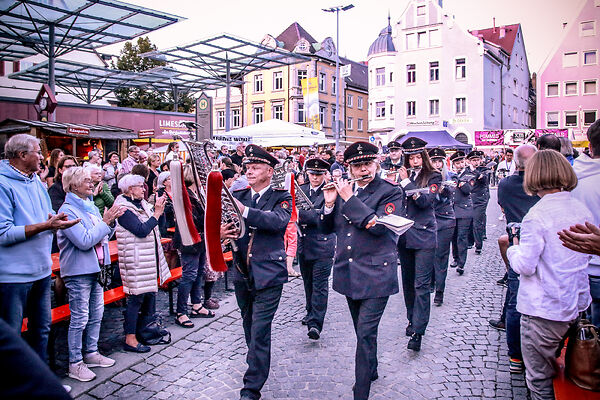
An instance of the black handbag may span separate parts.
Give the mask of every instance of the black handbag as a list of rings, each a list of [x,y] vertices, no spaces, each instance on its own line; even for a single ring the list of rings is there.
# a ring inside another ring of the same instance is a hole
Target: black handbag
[[[161,321],[156,315],[146,316],[139,315],[137,320],[136,337],[138,341],[145,345],[152,345],[169,344],[171,341],[171,335],[169,331],[163,327]]]

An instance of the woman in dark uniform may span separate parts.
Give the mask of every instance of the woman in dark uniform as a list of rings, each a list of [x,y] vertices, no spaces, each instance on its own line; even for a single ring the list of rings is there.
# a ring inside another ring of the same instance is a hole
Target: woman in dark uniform
[[[438,306],[442,305],[449,260],[450,248],[455,227],[455,217],[452,199],[453,195],[451,187],[447,186],[442,186],[434,196],[434,207],[437,229],[437,245],[434,258],[434,278],[431,286],[435,290],[434,305]],[[432,165],[437,172],[441,173],[444,181],[446,172],[444,165],[446,158],[446,154],[444,150],[440,148],[434,148],[429,151],[429,155]]]
[[[404,194],[399,187],[380,178],[377,174],[380,168],[377,159],[378,147],[366,142],[355,142],[344,153],[344,161],[349,163],[349,173],[353,179],[364,178],[353,183],[343,178],[336,180],[333,188],[323,187],[324,203],[321,220],[323,233],[337,233],[337,243],[333,274],[333,289],[346,296],[357,338],[357,344],[355,360],[355,375],[354,400],[368,400],[371,382],[378,378],[377,365],[377,333],[379,322],[384,311],[389,297],[399,291],[396,248],[398,236],[381,224],[376,224],[377,219],[389,214],[402,215]]]
[[[427,143],[419,138],[410,138],[402,144],[405,156],[405,165],[399,170],[400,184],[407,193],[406,200],[406,217],[414,221],[414,225],[401,237],[398,243],[398,249],[401,265],[403,289],[409,324],[406,329],[406,334],[411,337],[407,347],[411,350],[420,351],[422,336],[425,332],[429,320],[430,310],[430,289],[434,268],[435,249],[437,244],[437,228],[434,210],[434,197],[441,185],[441,175],[434,170],[425,147]],[[409,190],[429,188],[429,192],[410,194]]]

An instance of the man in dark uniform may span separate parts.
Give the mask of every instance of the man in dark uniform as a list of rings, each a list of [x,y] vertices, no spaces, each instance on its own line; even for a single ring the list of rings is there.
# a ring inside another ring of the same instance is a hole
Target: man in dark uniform
[[[473,214],[472,231],[475,247],[475,254],[481,254],[486,225],[486,211],[490,196],[489,191],[489,169],[481,165],[484,155],[483,151],[473,150],[466,156],[470,163],[470,169],[475,177],[475,183],[472,189],[471,195],[473,206]]]
[[[382,171],[381,177],[397,183],[399,181],[398,176],[398,171],[404,164],[404,160],[402,146],[396,141],[392,141],[387,144],[387,147],[389,151],[389,156],[381,163],[381,167]]]
[[[248,348],[247,360],[248,368],[243,378],[244,386],[241,392],[241,400],[255,400],[260,398],[260,392],[269,374],[271,342],[271,324],[280,301],[283,285],[287,280],[286,255],[284,245],[284,234],[291,216],[292,199],[290,194],[284,190],[272,189],[270,185],[274,167],[277,165],[277,159],[257,145],[249,145],[245,150],[244,164],[247,168],[246,174],[250,187],[233,193],[248,228],[246,234],[235,241],[238,249],[235,253],[236,265],[233,276],[236,298],[242,314],[245,337]]]
[[[305,319],[308,330],[308,338],[318,341],[321,333],[327,308],[328,294],[328,282],[332,267],[335,249],[336,237],[335,233],[323,234],[319,228],[320,209],[324,206],[324,197],[322,189],[325,180],[325,174],[329,169],[329,165],[326,161],[319,159],[311,159],[306,162],[305,166],[309,182],[299,187],[309,198],[315,208],[310,210],[298,210],[299,217],[298,222],[299,226],[298,257],[305,290],[307,315]]]
[[[449,157],[457,174],[452,178],[456,183],[456,187],[453,199],[456,222],[452,243],[453,262],[450,267],[456,268],[459,275],[463,274],[467,258],[468,244],[468,236],[473,214],[473,207],[471,197],[471,193],[474,183],[474,177],[465,166],[465,152],[458,151]]]
[[[356,383],[353,390],[355,400],[368,400],[371,382],[378,378],[377,365],[377,332],[379,323],[389,297],[399,291],[397,264],[397,244],[398,236],[381,224],[375,224],[378,218],[391,214],[402,215],[404,194],[401,188],[378,177],[377,147],[367,142],[356,142],[344,151],[344,159],[349,164],[349,171],[352,179],[363,178],[363,180],[352,183],[344,179],[336,181],[333,188],[324,189],[325,202],[321,222],[325,232],[336,232],[338,241],[333,271],[333,289],[346,296],[357,338],[355,361],[355,375]]]

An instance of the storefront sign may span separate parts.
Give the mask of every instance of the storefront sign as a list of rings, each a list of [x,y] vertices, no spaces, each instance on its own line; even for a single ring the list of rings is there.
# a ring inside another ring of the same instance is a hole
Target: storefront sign
[[[469,124],[473,123],[473,122],[472,118],[466,117],[459,117],[455,118],[451,118],[449,121],[449,123],[454,125]]]
[[[80,127],[70,126],[67,129],[67,134],[76,135],[89,135],[90,132],[89,129]]]
[[[495,131],[475,131],[475,146],[495,146],[500,145],[500,146],[504,144],[504,131],[500,130]]]
[[[558,137],[563,137],[568,138],[568,129],[536,129],[535,132],[535,137],[539,137],[546,134],[552,134]]]
[[[144,129],[146,130],[142,130],[138,131],[138,137],[141,138],[153,137],[154,135],[154,129]]]
[[[435,126],[439,125],[440,122],[436,120],[430,120],[426,121],[407,121],[407,126],[418,127]]]

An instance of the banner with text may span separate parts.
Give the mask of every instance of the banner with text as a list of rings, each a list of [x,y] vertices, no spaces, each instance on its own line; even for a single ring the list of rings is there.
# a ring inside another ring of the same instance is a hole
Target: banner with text
[[[304,98],[304,107],[306,126],[316,130],[320,130],[319,105],[318,78],[314,77],[301,80],[302,86],[302,91]]]
[[[500,130],[496,130],[494,131],[475,131],[475,146],[502,146],[504,143],[504,131]]]

